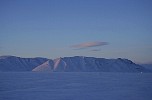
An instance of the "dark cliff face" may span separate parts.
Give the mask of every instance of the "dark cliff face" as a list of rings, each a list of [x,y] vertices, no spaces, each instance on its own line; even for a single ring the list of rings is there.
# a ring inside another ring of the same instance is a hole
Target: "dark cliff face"
[[[0,71],[30,71],[39,65],[47,61],[49,59],[43,58],[23,58],[12,56],[1,56],[0,59]]]

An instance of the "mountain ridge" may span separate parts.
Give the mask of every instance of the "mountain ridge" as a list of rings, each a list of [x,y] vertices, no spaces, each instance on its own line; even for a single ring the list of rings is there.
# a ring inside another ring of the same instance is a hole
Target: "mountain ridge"
[[[37,66],[47,61],[49,59],[45,58],[38,57],[34,58],[24,58],[13,56],[0,56],[0,71],[3,71],[1,72],[6,71],[30,71],[36,67]]]
[[[39,66],[32,70],[33,71],[39,72],[40,71],[50,71],[45,69],[51,69],[51,71],[55,72],[141,72],[146,71],[143,66],[138,65],[127,59],[117,58],[119,59],[107,59],[103,58],[87,57],[79,56],[76,56],[72,57],[65,57],[61,58],[61,57],[54,60],[48,60],[54,63],[52,64],[43,64]]]
[[[0,70],[1,72],[6,71],[25,71],[44,72],[46,71],[51,72],[149,72],[145,68],[139,65],[132,62],[131,60],[119,58],[115,59],[98,58],[92,57],[79,56],[69,57],[62,57],[54,59],[50,59],[38,57],[34,58],[24,58],[13,56],[0,56]]]

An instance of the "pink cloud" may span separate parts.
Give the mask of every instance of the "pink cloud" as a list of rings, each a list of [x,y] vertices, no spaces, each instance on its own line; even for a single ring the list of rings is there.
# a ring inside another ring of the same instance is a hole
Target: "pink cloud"
[[[76,44],[78,45],[73,45],[71,46],[72,48],[81,49],[87,48],[101,46],[109,44],[106,42],[85,42],[87,43]]]

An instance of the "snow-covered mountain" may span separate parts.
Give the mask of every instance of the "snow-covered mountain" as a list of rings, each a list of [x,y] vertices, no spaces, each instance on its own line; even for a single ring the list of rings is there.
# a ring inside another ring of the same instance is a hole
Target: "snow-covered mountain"
[[[47,61],[49,59],[43,58],[23,58],[12,56],[0,56],[0,71],[30,71],[39,65]]]
[[[58,58],[54,60],[49,60],[35,68],[31,71],[45,71],[62,72],[144,72],[146,71],[145,68],[132,62],[132,61],[125,59],[117,58],[119,59],[110,59],[100,58],[88,57],[77,56],[73,57],[70,57]]]
[[[119,59],[108,59],[102,58],[86,57],[80,56],[70,57],[58,58],[53,60],[45,58],[23,58],[12,56],[0,56],[0,71],[38,71],[38,72],[40,71],[59,72],[148,72],[148,70],[141,66],[136,64],[129,60],[125,59],[117,58]]]

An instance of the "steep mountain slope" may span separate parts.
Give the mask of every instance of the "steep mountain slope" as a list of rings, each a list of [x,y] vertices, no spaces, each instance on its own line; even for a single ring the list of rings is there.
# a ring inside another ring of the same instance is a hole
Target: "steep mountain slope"
[[[59,58],[54,60],[50,60],[39,66],[32,70],[35,71],[51,71],[49,70],[56,72],[145,72],[146,70],[141,66],[136,64],[129,60],[125,59],[117,58],[119,59],[106,59],[102,58],[86,57],[77,56],[73,57],[69,57]],[[49,65],[48,63],[49,61]]]
[[[47,61],[49,59],[43,58],[23,58],[12,56],[0,56],[0,71],[30,71],[39,65]]]
[[[54,67],[53,63],[54,64],[53,60],[49,60],[44,63],[38,66],[31,71],[53,71],[53,65]]]

